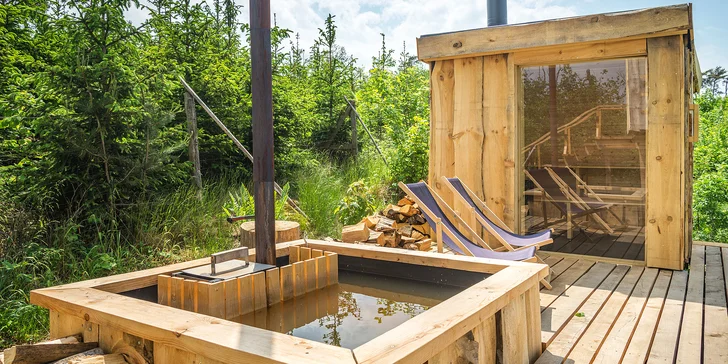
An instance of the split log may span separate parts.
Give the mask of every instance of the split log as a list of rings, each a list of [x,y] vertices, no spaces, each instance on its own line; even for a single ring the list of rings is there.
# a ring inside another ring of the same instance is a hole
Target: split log
[[[289,221],[275,220],[275,243],[281,243],[300,239],[300,224],[293,221]],[[244,247],[255,248],[255,221],[248,221],[240,225],[239,235],[240,239],[240,246]]]
[[[375,229],[376,226],[379,221],[380,217],[378,216],[367,216],[369,217],[365,217],[361,222],[362,222],[370,229]]]
[[[381,217],[376,225],[374,230],[377,231],[391,231],[395,230],[395,221],[391,219],[385,217]]]
[[[54,362],[51,364],[67,364],[71,363],[71,360],[89,356],[103,355],[104,353],[102,349],[100,348],[95,348],[90,350],[68,357]]]
[[[384,239],[385,241],[384,246],[389,247],[396,248],[398,247],[401,240],[401,236],[397,233],[392,234],[385,234],[385,238]]]
[[[414,215],[419,214],[419,210],[413,207],[413,205],[406,205],[400,208],[400,214],[401,214],[407,217],[410,217]]]
[[[404,197],[398,201],[397,205],[400,206],[411,205],[415,204],[413,203],[415,202],[406,196]]]
[[[383,215],[387,216],[387,217],[392,219],[396,219],[396,215],[400,213],[400,207],[398,206],[393,205],[389,205],[382,211]]]
[[[409,237],[405,236],[401,236],[401,243],[404,244],[413,243],[417,241],[416,239]]]
[[[380,246],[384,246],[385,242],[385,235],[383,232],[371,231],[369,235],[369,239],[366,241],[369,243],[375,243],[379,245]]]
[[[67,364],[128,364],[125,358],[122,354],[107,354],[105,355],[100,355],[86,356],[75,359],[70,360]]]
[[[94,342],[84,343],[77,343],[48,343],[36,345],[16,345],[4,351],[4,360],[5,364],[39,364],[51,362],[61,359],[98,347],[98,343]]]
[[[345,226],[342,230],[342,241],[349,243],[360,241],[367,241],[369,238],[369,230],[364,223],[361,223],[353,225]]]
[[[426,239],[413,243],[417,245],[419,250],[422,251],[429,251],[431,248],[432,244],[432,240],[430,239]]]
[[[412,232],[410,236],[416,240],[422,240],[426,238],[427,236],[422,233],[423,232],[418,231],[416,227],[413,226],[412,228]]]
[[[412,225],[408,224],[404,224],[400,226],[398,226],[397,232],[403,236],[410,237],[411,237],[413,233],[413,229]]]
[[[412,225],[421,225],[427,222],[421,214],[416,214],[411,216],[406,219],[406,222]]]

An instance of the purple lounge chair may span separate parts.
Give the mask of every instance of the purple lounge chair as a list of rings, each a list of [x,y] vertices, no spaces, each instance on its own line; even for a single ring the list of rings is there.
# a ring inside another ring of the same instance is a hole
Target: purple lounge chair
[[[528,247],[537,247],[553,243],[553,239],[551,238],[552,230],[548,229],[538,233],[526,235],[518,235],[507,229],[506,225],[488,208],[486,204],[475,195],[458,177],[448,178],[442,176],[442,181],[474,211],[476,218],[480,224],[492,234],[509,251],[518,250]],[[483,211],[489,212],[493,218],[497,220],[497,223],[490,219]]]
[[[400,182],[399,187],[418,204],[426,220],[437,236],[438,251],[442,252],[443,243],[459,254],[485,258],[518,261],[537,262],[538,258],[535,254],[536,248],[532,246],[513,251],[497,251],[474,244],[473,240],[484,246],[489,246],[465,222],[424,182],[405,184]],[[442,205],[468,233],[472,240],[467,237],[452,223],[441,207]],[[547,290],[553,288],[546,279],[539,280]]]
[[[441,203],[448,209],[450,208],[442,202],[438,203],[439,197],[431,191],[425,182],[407,184],[400,183],[400,187],[406,192],[408,196],[415,200],[421,209],[427,222],[440,239],[438,239],[438,245],[443,243],[456,252],[460,254],[485,258],[509,260],[515,261],[535,259],[535,246],[517,251],[499,252],[488,249],[472,242],[475,240],[483,240],[471,229],[453,212],[452,213],[461,225],[466,227],[473,240],[467,238],[450,220],[440,206]]]

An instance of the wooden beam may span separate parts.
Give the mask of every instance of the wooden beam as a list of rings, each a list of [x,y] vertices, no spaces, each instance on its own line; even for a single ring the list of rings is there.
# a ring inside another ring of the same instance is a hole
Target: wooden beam
[[[513,68],[508,64],[512,61],[508,55],[495,55],[483,57],[483,122],[484,138],[480,165],[483,166],[478,185],[482,185],[484,201],[490,210],[511,229],[515,228],[516,213],[513,199],[515,182],[515,132],[516,128],[514,108],[515,94],[512,90],[512,81],[510,72]],[[490,239],[489,244],[494,243],[499,246],[495,239]]]
[[[646,139],[646,188],[649,192],[646,197],[645,258],[647,266],[679,270],[683,270],[684,260],[684,187],[683,183],[684,155],[684,126],[683,107],[684,89],[683,45],[681,36],[664,37],[648,39],[648,127]]]
[[[462,336],[491,317],[514,300],[519,298],[529,289],[539,284],[539,276],[543,270],[536,264],[522,267],[509,267],[443,302],[416,316],[395,328],[354,349],[354,354],[359,364],[380,362],[385,363],[403,362],[422,363],[443,350]]]
[[[431,98],[430,102],[431,110],[429,170],[429,183],[449,205],[453,203],[453,194],[440,181],[441,176],[452,177],[454,173],[454,150],[453,137],[454,115],[454,102],[453,98],[454,88],[454,61],[436,61],[432,68],[430,83],[431,87]]]
[[[167,345],[192,353],[202,353],[211,359],[227,363],[246,363],[253,362],[266,363],[281,362],[314,363],[328,362],[335,363],[355,363],[351,350],[346,349],[219,319],[212,319],[208,316],[202,315],[89,288],[76,288],[74,289],[51,289],[31,292],[31,303],[55,310],[63,314],[89,316],[90,320],[104,327],[113,326],[124,332],[151,340],[156,344]]]
[[[417,39],[418,55],[419,60],[428,62],[447,59],[478,56],[501,53],[518,49],[544,47],[575,43],[602,42],[608,40],[658,37],[667,35],[686,34],[692,27],[688,4],[678,5],[613,13],[599,14],[529,23],[495,27],[423,36]]]
[[[454,255],[435,254],[428,252],[414,251],[399,249],[394,249],[375,246],[349,244],[343,243],[308,240],[308,246],[347,256],[405,263],[483,273],[496,273],[508,267],[533,267],[535,264],[522,262]],[[548,274],[548,268],[544,265],[540,265],[544,272],[538,278],[545,278]]]
[[[547,48],[527,49],[513,52],[513,62],[519,66],[527,66],[582,62],[609,59],[643,56],[647,54],[646,39],[634,39],[632,40],[625,40],[559,45]]]
[[[483,120],[483,57],[471,57],[454,60],[454,122],[452,138],[454,145],[454,154],[451,160],[454,164],[454,175],[460,178],[481,200],[485,200],[484,195],[483,168],[484,129]],[[475,215],[470,206],[461,199],[455,199],[451,206],[469,226],[479,230]]]

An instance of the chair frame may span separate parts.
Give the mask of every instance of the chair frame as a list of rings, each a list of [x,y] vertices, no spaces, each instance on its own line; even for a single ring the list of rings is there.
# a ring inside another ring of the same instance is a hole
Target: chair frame
[[[527,245],[515,248],[511,245],[487,223],[483,217],[474,210],[477,208],[484,214],[488,214],[494,219],[490,220],[504,230],[515,234],[478,196],[464,183],[460,182],[468,195],[477,206],[473,206],[467,203],[465,199],[455,188],[446,176],[441,176],[441,181],[463,202],[469,206],[469,210],[475,217],[478,222],[492,235],[501,243],[504,248],[510,251],[514,251],[529,248],[534,246],[538,249],[542,246],[553,243],[553,239],[550,238],[537,243]],[[549,230],[553,233],[553,229]],[[454,177],[459,179],[456,175]]]
[[[402,181],[397,184],[405,193],[417,203],[419,208],[432,217],[435,222],[435,229],[438,253],[444,253],[443,242],[443,234],[448,235],[455,244],[465,253],[470,256],[475,256],[455,235],[451,230],[442,223],[442,219],[436,216],[431,209],[428,208]],[[433,196],[437,205],[441,208],[446,216],[449,214],[453,217],[453,220],[463,227],[477,245],[483,246],[492,251],[497,251],[492,248],[444,201],[430,185],[423,181],[419,181],[424,183],[428,190]],[[538,263],[540,259],[535,255],[530,258],[522,260],[524,262]],[[546,279],[539,280],[547,289],[553,288]],[[541,264],[546,264],[541,260]]]
[[[558,177],[555,172],[548,167],[544,167],[547,171],[552,179],[556,182],[563,195],[567,198],[565,211],[557,204],[555,198],[549,194],[533,176],[525,168],[522,172],[532,181],[541,192],[543,197],[547,199],[559,209],[565,215],[565,219],[567,223],[567,238],[570,239],[573,237],[572,230],[574,226],[572,219],[580,217],[595,214],[605,208],[609,208],[609,204],[595,209],[590,208],[586,202],[581,199],[578,195],[572,195],[571,188],[565,184],[562,179]],[[614,230],[596,214],[595,219],[608,233],[612,234]],[[571,204],[573,203],[584,211],[576,214],[571,214]],[[550,225],[545,214],[545,204],[544,207],[544,226]],[[563,219],[553,222],[556,223],[563,221]]]

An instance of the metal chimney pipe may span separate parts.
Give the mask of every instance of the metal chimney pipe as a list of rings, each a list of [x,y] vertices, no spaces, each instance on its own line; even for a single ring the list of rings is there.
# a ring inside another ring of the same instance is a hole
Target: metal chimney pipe
[[[250,0],[251,68],[252,117],[253,139],[253,170],[255,213],[255,262],[260,263],[275,265],[276,261],[275,242],[274,161],[272,87],[271,40],[270,27],[271,23],[270,10],[270,0]]]
[[[503,25],[507,24],[507,0],[487,0],[487,25],[490,26]]]

